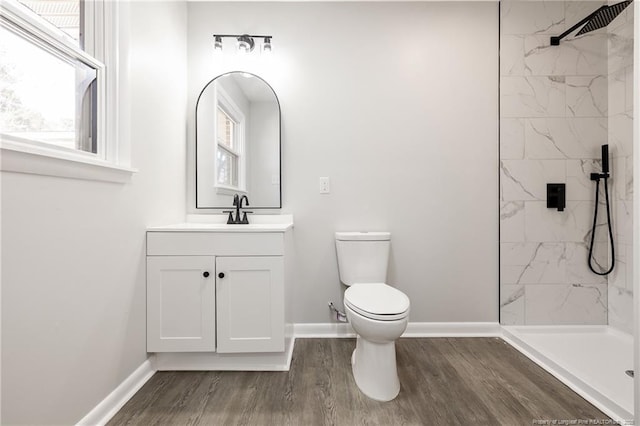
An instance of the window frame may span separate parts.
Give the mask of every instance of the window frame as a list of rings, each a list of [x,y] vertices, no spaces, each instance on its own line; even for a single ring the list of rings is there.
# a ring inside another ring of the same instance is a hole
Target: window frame
[[[246,178],[245,174],[246,170],[245,140],[246,128],[246,118],[244,114],[241,110],[227,93],[220,85],[216,84],[215,107],[216,115],[218,107],[236,124],[234,133],[235,139],[235,147],[233,150],[224,148],[221,149],[237,156],[237,176],[238,186],[220,184],[217,180],[218,172],[217,154],[221,148],[217,136],[218,132],[217,125],[218,127],[217,116],[215,122],[215,135],[213,159],[214,178],[215,176],[214,187],[216,193],[230,195],[238,193],[243,194],[247,194],[246,185]]]
[[[118,137],[119,130],[116,106],[118,102],[118,26],[121,5],[117,2],[97,0],[88,3],[92,5],[85,9],[84,21],[91,22],[92,31],[88,41],[96,56],[86,53],[73,43],[68,35],[23,5],[14,0],[1,0],[0,5],[0,17],[3,26],[29,42],[54,54],[79,61],[96,70],[97,82],[97,154],[47,144],[14,136],[2,135],[0,139],[0,148],[2,155],[0,170],[4,171],[93,180],[120,182],[127,182],[136,170],[130,167],[128,157],[118,147],[123,145]]]
[[[220,123],[219,116],[217,122],[218,126],[217,130],[216,147],[216,164],[218,161],[218,154],[222,151],[230,157],[231,157],[233,164],[233,168],[235,172],[235,181],[238,182],[238,170],[240,155],[235,149],[231,148],[233,146],[237,146],[237,130],[239,125],[219,104],[217,107],[217,114],[223,114],[225,117],[232,125],[233,130],[231,134],[231,139],[229,145],[220,140]],[[216,176],[218,186],[223,186],[234,187],[234,184],[227,184],[219,181],[219,175]]]

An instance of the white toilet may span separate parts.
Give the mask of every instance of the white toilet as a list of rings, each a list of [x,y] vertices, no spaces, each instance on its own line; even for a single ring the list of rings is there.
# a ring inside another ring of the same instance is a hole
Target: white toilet
[[[400,388],[396,364],[395,341],[405,331],[408,321],[410,302],[405,294],[385,283],[387,271],[390,246],[390,232],[335,232],[339,273],[341,281],[348,287],[344,295],[344,302],[347,318],[357,335],[357,344],[352,356],[352,370],[356,384],[364,394],[373,399],[381,401],[390,401],[398,395]]]

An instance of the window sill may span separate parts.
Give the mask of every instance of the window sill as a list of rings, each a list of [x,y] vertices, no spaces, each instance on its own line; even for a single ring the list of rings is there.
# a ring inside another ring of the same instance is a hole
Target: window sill
[[[138,171],[132,168],[120,166],[106,161],[81,156],[73,153],[59,152],[55,150],[21,144],[5,140],[1,140],[0,145],[1,153],[0,170],[4,172],[11,172],[51,176],[74,179],[121,183],[130,182],[132,175]]]
[[[214,185],[216,194],[229,195],[236,195],[234,194],[246,195],[248,191],[237,188],[222,186],[215,186]]]

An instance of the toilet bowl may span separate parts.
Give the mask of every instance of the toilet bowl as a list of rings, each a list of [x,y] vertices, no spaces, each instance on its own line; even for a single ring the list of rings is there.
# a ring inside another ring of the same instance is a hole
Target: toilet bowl
[[[372,284],[356,285],[350,287],[345,294],[344,304],[347,317],[357,335],[356,348],[352,355],[352,370],[356,384],[364,394],[373,399],[380,401],[389,401],[395,398],[400,390],[400,384],[397,372],[395,345],[395,340],[400,337],[406,328],[408,323],[409,303],[408,298],[402,293],[385,284],[375,284],[379,286],[386,286],[389,290],[399,293],[393,295],[399,298],[396,310],[403,312],[387,313],[393,309],[379,309],[385,313],[378,313],[367,312],[364,307],[356,305],[353,295],[349,295],[348,291],[364,286],[368,286]],[[405,301],[400,296],[404,297]]]
[[[405,294],[383,282],[386,278],[390,238],[390,234],[385,232],[369,233],[347,232],[349,233],[336,233],[338,264],[341,281],[348,286],[344,296],[344,304],[347,318],[357,335],[356,347],[351,358],[353,375],[357,386],[366,396],[379,401],[390,401],[398,395],[400,387],[396,364],[395,341],[406,329],[408,321],[410,302]]]

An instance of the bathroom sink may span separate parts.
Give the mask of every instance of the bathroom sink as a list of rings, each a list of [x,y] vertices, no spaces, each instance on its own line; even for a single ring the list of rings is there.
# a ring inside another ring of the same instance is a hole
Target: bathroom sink
[[[233,225],[215,223],[179,223],[177,224],[153,227],[148,228],[149,231],[171,231],[182,232],[186,231],[193,232],[209,232],[213,231],[218,232],[281,232],[286,230],[293,226],[293,223],[259,224]]]
[[[195,215],[190,215],[187,222],[167,225],[149,227],[147,231],[178,232],[277,232],[281,232],[285,231],[293,226],[293,219],[291,215],[258,215],[249,217],[252,223],[241,225],[237,224],[231,225],[221,221],[226,219],[226,215]]]

